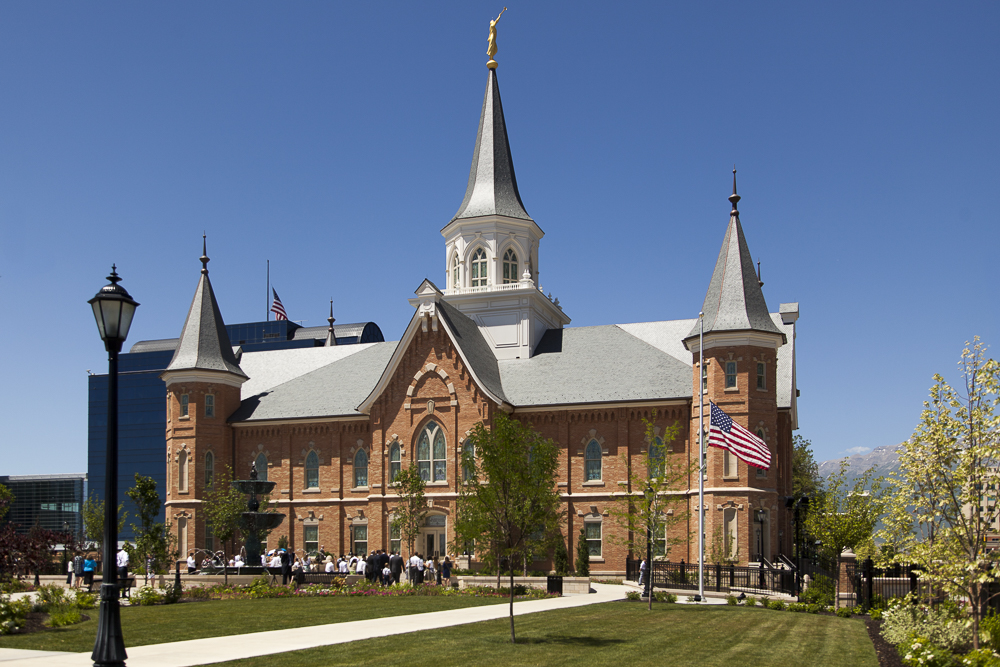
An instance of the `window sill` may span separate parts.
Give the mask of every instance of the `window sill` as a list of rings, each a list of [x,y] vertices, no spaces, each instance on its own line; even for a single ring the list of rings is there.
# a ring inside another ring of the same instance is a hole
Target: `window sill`
[[[605,563],[605,558],[601,557],[590,556],[589,561],[591,563]]]
[[[446,479],[445,481],[425,482],[425,487],[446,487],[450,484]]]
[[[605,482],[602,480],[592,480],[588,481],[582,482],[582,486],[586,487],[590,486],[591,487],[601,487],[605,486]]]
[[[725,388],[724,391],[726,393],[738,393],[739,391],[739,387],[731,387],[729,388]]]
[[[188,421],[190,420],[190,416],[181,416],[177,418],[180,421]]]
[[[311,488],[302,489],[300,493],[305,494],[317,494],[321,493],[321,489],[317,487],[309,487]]]
[[[734,476],[730,475],[732,476],[724,476],[722,477],[723,481],[739,481],[739,477],[738,475]]]
[[[370,490],[368,486],[364,486],[362,487],[353,487],[349,490],[352,492],[367,492]]]
[[[764,393],[768,392],[767,391],[767,390],[768,389],[764,388],[757,387],[757,391]]]

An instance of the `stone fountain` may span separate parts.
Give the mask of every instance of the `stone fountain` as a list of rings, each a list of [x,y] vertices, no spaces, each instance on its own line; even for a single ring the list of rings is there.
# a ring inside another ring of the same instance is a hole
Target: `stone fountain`
[[[246,552],[246,564],[252,568],[260,566],[261,539],[260,535],[280,525],[285,518],[283,514],[272,512],[260,512],[260,502],[257,495],[265,495],[272,491],[276,484],[275,482],[258,480],[258,475],[255,464],[251,465],[250,480],[236,480],[231,483],[239,492],[248,494],[247,511],[242,513],[241,530],[244,536],[244,545]]]

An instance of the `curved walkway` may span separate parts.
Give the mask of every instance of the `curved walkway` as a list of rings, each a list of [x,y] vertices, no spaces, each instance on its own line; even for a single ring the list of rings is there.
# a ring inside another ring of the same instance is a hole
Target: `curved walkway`
[[[133,647],[127,647],[127,667],[186,667],[293,651],[359,640],[454,626],[509,617],[509,607],[506,603],[485,606],[280,630]],[[591,594],[518,602],[514,603],[514,615],[521,615],[622,600],[629,589],[623,586],[593,583],[592,587],[596,592]],[[9,667],[91,667],[90,653],[61,653],[0,649],[0,666]]]

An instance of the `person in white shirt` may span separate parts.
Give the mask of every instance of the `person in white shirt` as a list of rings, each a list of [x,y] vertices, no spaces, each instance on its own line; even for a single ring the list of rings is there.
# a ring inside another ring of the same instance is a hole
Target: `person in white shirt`
[[[365,575],[366,561],[359,558],[357,562],[355,574],[360,575]]]
[[[412,554],[408,561],[409,568],[408,569],[408,580],[411,584],[416,583],[417,571],[417,564],[419,560],[418,556],[416,554]]]
[[[393,579],[391,570],[388,564],[385,564],[382,570],[381,582],[384,586],[388,586],[392,584]]]
[[[325,563],[325,572],[332,573],[336,571],[336,567],[333,561],[332,557],[328,556]]]
[[[342,556],[339,561],[339,565],[338,566],[339,572],[345,575],[349,573],[347,560]]]
[[[121,598],[125,598],[127,594],[125,587],[125,583],[127,579],[129,556],[123,545],[117,554],[116,563],[117,561],[117,575],[120,593]]]
[[[236,568],[240,568],[244,566],[244,562],[241,555],[236,555],[234,565]]]
[[[281,568],[281,560],[279,555],[276,552],[272,557],[268,567],[272,567]]]
[[[193,574],[196,570],[196,562],[194,557],[194,553],[193,551],[188,554],[187,561],[188,574]]]

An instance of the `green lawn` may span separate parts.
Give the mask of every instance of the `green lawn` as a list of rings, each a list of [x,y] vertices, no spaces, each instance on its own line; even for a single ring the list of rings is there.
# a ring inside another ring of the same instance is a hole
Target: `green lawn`
[[[878,667],[878,660],[861,620],[759,609],[659,604],[649,613],[644,604],[618,602],[539,613],[515,618],[519,644],[511,646],[507,619],[369,640],[223,663],[227,667],[322,667],[330,665],[395,665],[444,667],[449,665],[504,666],[515,665],[624,666],[646,664],[703,667],[744,665],[790,667]]]
[[[314,597],[193,602],[162,606],[124,607],[120,610],[126,647],[174,641],[265,631],[445,610],[507,602],[505,598],[480,598],[468,596],[402,596],[389,598],[347,597],[320,598]],[[80,652],[92,650],[97,629],[97,609],[84,612],[91,620],[73,626],[25,635],[0,636],[0,648],[9,648]]]

